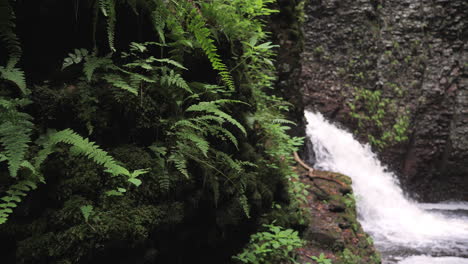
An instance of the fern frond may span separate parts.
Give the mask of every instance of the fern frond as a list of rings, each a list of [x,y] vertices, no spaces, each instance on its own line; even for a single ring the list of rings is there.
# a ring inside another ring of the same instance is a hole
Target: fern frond
[[[38,155],[38,157],[47,157],[46,153],[50,152],[51,146],[54,146],[59,143],[63,143],[67,144],[72,145],[71,151],[76,154],[85,156],[93,161],[98,164],[106,168],[106,171],[110,173],[115,176],[120,175],[130,176],[131,174],[127,169],[117,164],[117,162],[105,151],[101,149],[93,142],[91,142],[87,139],[82,137],[70,129],[66,129],[61,131],[51,133],[48,137],[43,150]],[[40,162],[36,160],[36,164],[40,164]]]
[[[161,192],[166,193],[169,191],[170,187],[170,179],[169,174],[165,171],[163,171],[158,177],[158,183],[161,190]]]
[[[31,133],[34,125],[31,121],[32,117],[26,113],[18,112],[15,110],[7,111],[0,114],[0,131],[0,142],[4,148],[3,155],[7,157],[9,168],[8,166],[9,172],[12,177],[16,177],[19,169],[24,159],[29,147]]]
[[[112,85],[116,87],[127,91],[135,95],[138,95],[138,91],[137,89],[133,87],[122,78],[121,75],[115,74],[107,74],[102,77],[102,78]]]
[[[174,70],[170,70],[168,74],[163,74],[161,77],[160,81],[162,85],[173,86],[175,86],[181,88],[185,90],[191,94],[193,94],[193,92],[190,88],[187,83],[182,77],[179,73],[175,73]]]
[[[26,86],[26,82],[25,78],[24,73],[23,71],[17,68],[13,67],[6,67],[0,66],[0,78],[10,81],[17,85],[23,94],[27,94],[28,92]]]
[[[200,45],[202,49],[205,53],[212,65],[213,69],[217,70],[222,80],[225,84],[230,90],[234,90],[234,83],[233,79],[226,66],[222,61],[219,54],[217,52],[217,48],[213,43],[214,41],[211,37],[211,31],[207,27],[204,19],[198,12],[194,7],[190,13],[190,21],[188,25],[188,29],[193,33],[197,41]]]
[[[116,11],[115,4],[116,6],[115,0],[99,0],[99,6],[101,11],[106,18],[107,22],[107,30],[108,40],[109,46],[112,52],[116,51],[114,44],[115,32],[116,15]]]
[[[280,118],[276,118],[271,121],[272,123],[283,124],[287,124],[296,125],[296,123],[292,121],[286,119]]]
[[[191,128],[198,131],[204,131],[204,128],[201,126],[195,124],[190,120],[186,119],[182,119],[182,120],[177,121],[173,126],[172,128],[185,127]]]
[[[247,134],[245,129],[242,124],[241,124],[230,115],[221,110],[220,110],[218,105],[220,100],[216,100],[218,101],[203,102],[193,105],[186,109],[187,112],[206,112],[211,113],[225,120],[235,126],[240,130],[246,135]]]
[[[213,126],[212,128],[215,132],[219,132],[222,135],[228,139],[234,144],[237,149],[238,147],[238,142],[236,137],[228,130],[224,128],[216,126]]]
[[[192,120],[195,122],[203,122],[201,123],[206,124],[207,121],[213,121],[219,124],[220,126],[224,121],[224,119],[218,116],[210,115],[202,115],[204,116],[197,117]]]
[[[105,57],[89,56],[85,61],[83,67],[83,71],[88,81],[91,81],[95,70],[106,65],[109,65],[113,63],[112,61],[109,57]]]
[[[157,1],[158,8],[155,9],[151,14],[153,25],[154,28],[158,34],[159,38],[162,43],[166,43],[165,35],[164,33],[164,29],[166,25],[166,16],[163,7],[165,7],[165,5],[159,1]]]
[[[247,218],[250,218],[250,207],[248,201],[248,200],[245,194],[241,194],[238,198],[239,205],[240,205],[245,214]]]
[[[173,163],[175,168],[183,175],[184,175],[188,180],[189,176],[187,169],[187,161],[185,157],[178,152],[175,152],[169,156],[168,161]]]
[[[1,202],[0,203],[0,224],[5,223],[8,219],[9,214],[10,214],[14,211],[11,209],[17,207],[17,204],[22,201],[22,197],[26,196],[28,192],[37,188],[36,183],[30,180],[22,180],[10,187],[8,191],[5,193],[9,194],[0,198]]]
[[[196,134],[192,133],[188,131],[182,130],[179,134],[178,132],[178,137],[181,139],[186,139],[193,142],[203,154],[205,156],[207,156],[209,148],[210,148],[208,141],[202,137]]]
[[[14,31],[16,26],[14,22],[15,18],[14,11],[10,4],[8,0],[0,0],[0,40],[4,42],[10,57],[7,63],[7,68],[14,68],[21,56],[22,51],[19,39],[18,38]]]

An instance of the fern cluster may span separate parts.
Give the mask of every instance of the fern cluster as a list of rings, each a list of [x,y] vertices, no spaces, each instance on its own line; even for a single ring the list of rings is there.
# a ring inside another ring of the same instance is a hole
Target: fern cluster
[[[269,209],[278,196],[278,190],[296,176],[290,167],[292,154],[299,146],[301,139],[291,137],[286,133],[293,123],[285,119],[284,113],[289,107],[281,98],[272,95],[275,81],[274,54],[275,45],[269,42],[260,17],[275,12],[268,7],[272,0],[217,0],[209,1],[121,0],[86,1],[91,8],[93,35],[100,34],[108,41],[100,42],[93,36],[94,48],[68,47],[70,51],[63,60],[62,73],[74,76],[62,89],[51,84],[44,84],[41,89],[26,85],[23,72],[14,64],[0,67],[0,159],[6,166],[9,186],[1,189],[5,193],[0,204],[0,223],[4,223],[26,194],[42,182],[52,184],[60,181],[58,196],[66,202],[57,206],[71,207],[85,218],[83,230],[90,231],[89,236],[102,242],[105,234],[120,235],[120,225],[109,230],[98,218],[111,219],[114,203],[123,204],[136,212],[140,211],[144,221],[125,214],[117,215],[139,230],[155,230],[179,223],[190,214],[180,213],[179,220],[173,220],[171,214],[154,216],[142,208],[178,203],[185,213],[204,208],[222,233],[230,226],[243,225],[248,217],[254,222]],[[124,21],[122,8],[130,8],[134,14],[153,34],[140,39],[119,39],[119,21]],[[70,175],[54,165],[62,162],[69,171],[78,160],[85,169],[92,170],[100,189],[89,194],[69,182],[92,185],[80,182],[81,171],[72,173],[77,179],[61,179]],[[0,18],[1,25],[11,25],[0,29],[2,40],[13,39],[13,17],[11,11],[8,16]],[[136,153],[115,154],[121,145],[140,150]],[[53,183],[49,182],[49,175],[41,175],[47,171],[59,176]],[[77,253],[72,263],[83,261],[84,256]],[[41,109],[50,109],[50,116],[41,117]],[[91,169],[83,165],[87,158],[94,167]],[[50,98],[41,98],[43,90],[51,94]],[[15,83],[23,93],[9,88]],[[290,188],[291,195],[304,190]],[[86,130],[90,139],[79,136]],[[0,5],[9,5],[8,1],[0,0]],[[10,57],[16,57],[15,53],[9,49]],[[60,113],[59,105],[68,111]],[[207,61],[206,65],[196,65],[201,61]],[[73,219],[67,211],[65,219]],[[202,72],[209,72],[204,76],[197,76]],[[70,225],[77,225],[77,221],[70,221]],[[144,173],[145,183],[140,179]]]

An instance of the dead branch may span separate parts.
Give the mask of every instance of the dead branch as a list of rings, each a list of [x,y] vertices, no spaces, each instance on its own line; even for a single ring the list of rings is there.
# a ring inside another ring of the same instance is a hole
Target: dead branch
[[[346,186],[344,183],[336,179],[331,178],[323,176],[315,175],[314,173],[314,169],[309,166],[301,159],[297,153],[298,152],[294,152],[294,157],[295,161],[308,171],[307,177],[308,176],[312,181],[314,178],[318,178],[323,180],[332,181],[341,185],[342,186]]]

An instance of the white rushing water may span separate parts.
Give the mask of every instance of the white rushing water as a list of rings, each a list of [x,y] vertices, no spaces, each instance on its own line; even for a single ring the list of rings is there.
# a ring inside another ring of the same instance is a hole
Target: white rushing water
[[[354,193],[356,197],[359,220],[363,227],[374,239],[376,246],[382,253],[384,257],[384,263],[419,264],[443,263],[450,264],[468,264],[468,219],[467,215],[468,203],[452,202],[437,204],[419,204],[406,198],[395,176],[382,165],[368,145],[362,145],[353,138],[352,134],[337,127],[324,119],[322,115],[306,111],[305,115],[308,122],[307,133],[313,144],[316,160],[315,168],[342,173],[352,178]],[[460,214],[448,214],[449,210],[462,212]]]

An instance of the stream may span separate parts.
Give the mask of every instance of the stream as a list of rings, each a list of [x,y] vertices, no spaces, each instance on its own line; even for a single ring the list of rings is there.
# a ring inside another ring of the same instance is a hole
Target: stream
[[[381,252],[383,264],[468,264],[468,202],[446,202],[434,204],[418,203],[406,197],[395,175],[382,164],[371,150],[370,145],[363,145],[353,138],[352,134],[336,126],[328,121],[320,114],[306,111],[305,115],[308,122],[306,134],[312,142],[316,158],[315,168],[344,174],[352,178],[354,194],[356,198],[359,220],[365,231],[373,237],[376,248]]]

